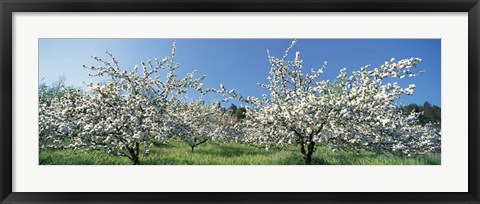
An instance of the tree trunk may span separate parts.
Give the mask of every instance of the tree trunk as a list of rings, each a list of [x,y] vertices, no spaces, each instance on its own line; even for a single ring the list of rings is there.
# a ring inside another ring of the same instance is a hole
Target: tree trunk
[[[310,165],[311,163],[312,156],[314,151],[315,142],[311,141],[310,142],[308,145],[307,157],[305,161],[306,165]]]
[[[130,156],[129,159],[130,157],[130,159],[133,163],[133,165],[138,165],[139,163],[139,154],[140,152],[139,147],[139,143],[135,143],[135,146],[132,148],[128,148]]]
[[[308,155],[305,149],[305,145],[302,143],[300,143],[300,148],[303,160],[304,160],[304,165],[310,165],[311,163],[311,158],[312,157],[308,158]]]
[[[311,154],[308,154],[303,156],[304,161],[304,165],[311,165]]]
[[[304,163],[304,165],[311,165],[312,163],[312,157],[314,150],[315,144],[316,143],[312,141],[307,145],[307,149],[305,151],[305,145],[303,144],[301,144],[301,152],[303,157]]]
[[[137,155],[136,154],[133,160],[133,165],[138,165],[139,163],[139,156]]]
[[[191,151],[193,154],[195,147],[208,141],[208,139],[204,139],[203,141],[197,143],[197,137],[196,139],[195,137],[193,146],[191,146]]]

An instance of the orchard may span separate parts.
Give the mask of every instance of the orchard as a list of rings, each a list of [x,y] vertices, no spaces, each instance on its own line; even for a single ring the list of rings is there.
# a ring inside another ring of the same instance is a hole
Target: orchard
[[[181,64],[176,61],[176,43],[173,44],[171,54],[161,59],[148,60],[130,70],[121,68],[117,59],[112,53],[106,52],[107,59],[92,55],[94,65],[82,67],[98,82],[84,83],[85,88],[73,88],[60,83],[54,86],[41,85],[39,91],[39,141],[40,157],[48,157],[50,162],[43,163],[59,163],[50,154],[63,151],[73,154],[79,152],[100,154],[106,158],[125,158],[133,165],[168,162],[167,149],[174,146],[182,149],[180,155],[191,160],[212,160],[217,156],[224,156],[217,164],[232,164],[233,160],[243,158],[238,164],[299,164],[298,159],[305,165],[316,164],[321,160],[333,155],[349,155],[353,157],[363,154],[404,159],[408,161],[431,156],[438,157],[441,150],[440,122],[420,122],[423,112],[408,110],[398,103],[402,96],[415,94],[416,85],[399,86],[399,81],[411,78],[421,78],[423,74],[415,67],[423,61],[419,58],[389,59],[377,67],[368,65],[353,71],[341,69],[336,78],[327,79],[323,73],[328,71],[327,62],[314,69],[305,69],[300,51],[294,51],[297,41],[293,41],[282,56],[276,58],[268,51],[269,75],[265,76],[267,83],[258,84],[266,93],[259,97],[242,95],[237,89],[229,90],[219,83],[219,89],[204,87],[207,76],[196,77],[197,70],[181,75]],[[207,94],[222,97],[222,102],[233,100],[239,101],[244,112],[236,114],[236,109],[224,109],[219,101],[205,101]],[[268,156],[288,157],[296,162],[289,162],[285,159],[278,162],[261,162]],[[200,98],[191,98],[193,92]]]

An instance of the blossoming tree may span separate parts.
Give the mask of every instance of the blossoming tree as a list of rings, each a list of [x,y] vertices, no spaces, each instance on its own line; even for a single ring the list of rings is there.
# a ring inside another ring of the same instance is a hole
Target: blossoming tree
[[[79,89],[70,88],[63,86],[54,87],[57,92],[53,94],[42,85],[39,94],[39,137],[40,151],[46,149],[60,149],[72,147],[73,146],[65,146],[65,142],[73,144],[75,136],[82,131],[81,124],[77,123],[81,118],[81,115],[77,114],[78,112],[83,110],[84,95],[82,93]]]
[[[67,105],[62,105],[71,103],[71,98],[65,98],[55,106],[50,107],[60,120],[52,124],[58,124],[60,128],[64,126],[75,131],[73,142],[65,147],[70,148],[105,149],[110,154],[127,157],[135,164],[139,164],[140,145],[144,144],[147,153],[151,138],[160,139],[170,127],[166,126],[169,113],[167,107],[178,99],[180,95],[187,93],[187,89],[194,89],[205,95],[202,82],[206,76],[195,78],[195,70],[182,78],[178,78],[176,71],[180,66],[175,60],[176,46],[174,42],[171,56],[167,56],[162,60],[156,59],[141,63],[141,71],[137,65],[130,71],[121,69],[117,60],[111,53],[107,52],[111,59],[107,61],[95,56],[92,58],[101,64],[98,66],[84,67],[96,72],[90,76],[103,77],[107,79],[102,83],[88,83],[86,92],[75,98],[77,106],[73,108],[68,108],[62,111]],[[71,116],[75,115],[75,119],[65,120]]]
[[[303,68],[300,53],[296,52],[295,59],[291,61],[287,60],[288,55],[296,41],[294,40],[281,59],[268,54],[268,58],[271,65],[270,75],[267,84],[259,84],[269,91],[269,95],[264,94],[262,98],[248,97],[247,101],[254,105],[247,112],[250,135],[245,139],[252,143],[268,147],[273,145],[282,146],[293,143],[298,145],[305,164],[311,164],[313,152],[317,143],[322,143],[330,146],[335,150],[353,148],[369,149],[380,152],[388,151],[396,153],[413,154],[435,151],[439,150],[439,131],[430,127],[423,127],[418,124],[418,114],[413,113],[407,116],[400,112],[396,103],[400,96],[413,94],[416,85],[412,84],[406,88],[402,88],[396,83],[386,83],[391,80],[417,76],[411,71],[421,59],[413,58],[397,61],[393,59],[376,68],[364,67],[348,76],[345,68],[341,70],[337,78],[332,81],[319,79],[326,67],[326,63],[318,69],[312,69],[307,74]]]
[[[231,138],[238,137],[240,133],[238,124],[237,124],[236,119],[230,111],[226,111],[221,108],[219,104],[214,103],[209,105],[205,104],[204,101],[192,102],[182,102],[180,101],[169,106],[169,113],[168,126],[171,130],[166,134],[169,136],[177,136],[187,143],[191,147],[191,151],[194,152],[194,148],[208,141],[231,141]]]

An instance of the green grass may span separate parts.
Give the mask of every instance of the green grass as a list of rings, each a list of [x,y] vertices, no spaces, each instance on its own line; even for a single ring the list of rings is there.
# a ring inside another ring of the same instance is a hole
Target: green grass
[[[150,155],[146,157],[143,153],[140,157],[140,164],[145,165],[302,165],[303,161],[300,155],[299,149],[295,146],[280,149],[271,149],[267,151],[263,148],[254,147],[242,144],[232,143],[223,144],[221,143],[206,143],[196,147],[193,153],[188,145],[180,141],[170,141],[169,144],[163,144],[156,142],[150,150]],[[333,152],[325,147],[318,147],[312,159],[313,164],[320,165],[440,165],[440,155],[427,155],[415,157],[401,157],[389,154],[378,155],[371,152],[363,151],[358,154],[351,152]],[[40,165],[130,165],[131,161],[125,157],[113,156],[101,151],[45,150],[40,153]]]

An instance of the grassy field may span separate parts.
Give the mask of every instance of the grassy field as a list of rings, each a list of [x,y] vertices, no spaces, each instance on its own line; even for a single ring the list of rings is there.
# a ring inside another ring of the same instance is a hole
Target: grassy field
[[[197,147],[193,153],[188,145],[181,141],[172,141],[168,144],[154,143],[154,147],[150,149],[151,153],[148,157],[143,154],[140,157],[140,164],[145,165],[302,165],[303,161],[300,155],[299,149],[295,146],[282,149],[271,149],[267,151],[263,148],[252,147],[242,144],[232,143],[224,144],[206,143]],[[320,165],[440,165],[440,155],[428,155],[409,158],[404,158],[389,154],[377,155],[373,153],[364,151],[359,154],[348,152],[333,152],[324,147],[318,147],[313,158],[313,164]],[[132,163],[128,158],[113,156],[101,151],[95,151],[51,150],[45,150],[40,153],[39,161],[41,165],[128,165]]]

